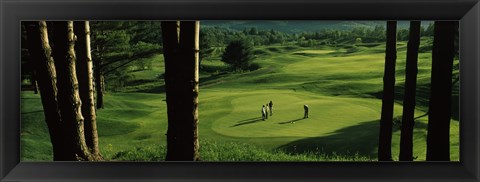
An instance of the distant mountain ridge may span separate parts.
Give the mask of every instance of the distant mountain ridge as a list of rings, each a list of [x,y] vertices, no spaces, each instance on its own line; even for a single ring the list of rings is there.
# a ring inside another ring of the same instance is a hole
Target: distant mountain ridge
[[[202,26],[211,27],[221,27],[236,30],[240,30],[249,29],[253,27],[257,28],[259,30],[274,30],[289,33],[316,32],[325,29],[350,30],[357,27],[372,28],[378,25],[385,26],[386,22],[384,21],[340,21],[320,20],[316,21],[308,20],[292,20],[284,21],[248,20],[238,20],[234,21],[216,20],[205,20],[200,22]],[[409,29],[409,21],[398,21],[397,26],[398,29]],[[429,26],[427,25],[433,21],[422,21],[422,26]]]

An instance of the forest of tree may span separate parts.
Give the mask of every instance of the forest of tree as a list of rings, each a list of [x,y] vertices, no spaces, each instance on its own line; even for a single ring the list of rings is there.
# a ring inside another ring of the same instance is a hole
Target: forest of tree
[[[134,79],[132,72],[151,68],[151,64],[144,59],[162,51],[163,44],[162,39],[161,24],[157,21],[91,21],[91,30],[92,28],[91,41],[92,58],[94,61],[94,73],[96,89],[97,108],[103,108],[103,94],[107,91],[115,91],[126,86],[127,82]],[[372,28],[355,27],[350,30],[333,30],[324,29],[317,32],[289,33],[273,30],[259,30],[254,27],[241,31],[215,26],[204,27],[200,33],[200,57],[199,59],[200,71],[202,71],[202,60],[207,58],[213,54],[215,49],[223,50],[232,42],[241,40],[242,42],[247,43],[249,47],[278,44],[287,45],[296,45],[306,47],[317,47],[325,45],[332,46],[342,43],[380,43],[386,41],[386,28],[378,25]],[[36,83],[33,70],[30,65],[25,61],[22,64],[22,73],[23,79],[30,79],[34,88]],[[420,36],[433,36],[433,24],[430,24],[426,27],[420,27]],[[397,40],[408,40],[408,29],[398,29]],[[22,60],[27,60],[29,58],[27,48],[22,48]],[[251,70],[259,66],[257,66],[243,69]],[[25,34],[23,34],[22,42],[26,40]]]
[[[299,46],[315,47],[325,45],[335,46],[338,42],[365,43],[379,43],[386,42],[385,58],[378,152],[378,161],[392,161],[391,145],[395,87],[395,69],[397,57],[397,40],[408,40],[405,74],[405,86],[403,102],[403,115],[401,129],[401,143],[399,161],[411,161],[415,158],[412,153],[412,139],[414,122],[415,96],[420,36],[433,36],[431,83],[430,100],[428,118],[427,161],[450,161],[449,135],[452,101],[451,102],[453,61],[458,52],[458,22],[448,21],[437,21],[424,29],[418,21],[411,21],[409,30],[397,29],[397,21],[387,21],[385,26],[376,26],[371,29],[359,28],[348,30],[324,30],[316,32],[293,34],[270,30],[260,30],[252,28],[239,31],[218,27],[207,27],[200,32],[200,21],[133,21],[129,22],[79,21],[22,21],[22,63],[26,68],[21,70],[26,79],[30,79],[32,88],[40,93],[45,121],[47,125],[53,149],[53,160],[58,161],[98,161],[103,159],[98,145],[99,141],[96,116],[97,110],[105,107],[103,103],[105,90],[114,90],[123,86],[130,75],[129,71],[148,69],[152,66],[142,60],[158,53],[163,53],[165,64],[165,85],[168,123],[166,160],[181,161],[200,161],[198,126],[199,121],[198,112],[199,75],[201,59],[209,56],[215,47],[221,47],[223,51],[222,61],[231,65],[234,71],[249,69],[253,56],[252,47],[259,45],[276,44],[295,44]]]
[[[451,102],[453,80],[452,75],[454,58],[456,53],[456,42],[458,42],[458,22],[452,21],[436,21],[434,24],[434,38],[432,54],[432,63],[430,95],[428,115],[427,148],[426,161],[450,161],[450,125],[452,101]],[[396,29],[397,21],[387,21],[387,39],[385,57],[384,87],[383,91],[378,153],[378,161],[392,161],[392,156],[391,147],[394,99],[395,71],[397,33]],[[418,50],[420,32],[420,22],[416,21],[412,21],[410,25],[409,37],[407,53],[405,92],[401,128],[400,161],[411,161],[415,158],[412,154],[412,138],[413,132],[415,103]]]
[[[41,21],[39,22],[25,22],[28,39],[28,46],[30,54],[30,60],[36,69],[39,88],[42,98],[42,102],[44,109],[45,120],[49,128],[50,136],[54,150],[54,160],[66,161],[79,160],[85,160],[90,161],[102,159],[98,148],[98,140],[96,128],[95,111],[93,103],[93,70],[90,53],[90,47],[89,43],[90,37],[89,22],[75,22],[78,26],[74,35],[74,21],[63,21],[49,22]],[[77,74],[82,76],[79,81]],[[78,39],[78,45],[74,42]],[[48,32],[53,32],[51,36]],[[49,31],[47,27],[51,27]]]

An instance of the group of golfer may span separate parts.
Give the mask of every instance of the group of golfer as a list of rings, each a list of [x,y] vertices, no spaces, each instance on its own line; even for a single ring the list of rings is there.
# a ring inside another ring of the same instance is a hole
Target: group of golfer
[[[262,120],[268,119],[268,115],[272,116],[273,112],[273,102],[271,101],[265,105],[262,105]]]
[[[268,119],[269,114],[271,117],[273,114],[273,102],[271,101],[265,105],[262,105],[262,120]],[[308,105],[304,105],[303,108],[304,106],[304,119],[309,117],[308,116],[309,109]]]

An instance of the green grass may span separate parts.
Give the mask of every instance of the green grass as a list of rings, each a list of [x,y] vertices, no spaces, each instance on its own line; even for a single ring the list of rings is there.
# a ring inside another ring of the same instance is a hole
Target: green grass
[[[321,151],[318,150],[307,153],[296,155],[291,155],[288,151],[278,150],[269,151],[255,146],[243,143],[227,142],[207,141],[201,140],[200,143],[201,147],[199,151],[202,155],[200,160],[204,161],[228,161],[232,162],[237,161],[370,161],[371,159],[362,157],[357,154],[343,156],[337,154],[327,155]],[[166,145],[150,145],[145,147],[138,147],[116,153],[111,160],[114,161],[164,161],[166,154]]]
[[[219,61],[219,53],[202,61],[204,71],[201,75],[199,102],[199,135],[201,139],[201,156],[204,161],[365,161],[376,160],[378,139],[378,131],[381,108],[381,97],[385,46],[381,44],[370,44],[348,45],[338,48],[325,46],[314,48],[275,45],[254,48],[257,56],[254,62],[262,66],[258,70],[240,73],[229,73],[226,65]],[[106,160],[150,161],[160,161],[164,159],[165,153],[167,122],[165,96],[163,79],[158,77],[164,73],[163,55],[157,55],[149,59],[152,65],[150,69],[133,72],[135,80],[130,81],[120,92],[109,92],[105,97],[105,109],[98,110],[98,127],[100,148]],[[51,147],[43,115],[39,96],[25,90],[22,94],[22,160],[51,160]],[[427,51],[419,54],[419,63],[416,116],[422,116],[427,110],[430,78],[431,54]],[[401,119],[406,49],[406,42],[399,42],[396,69],[396,101],[393,115]],[[417,119],[414,131],[414,155],[419,160],[425,160],[426,146],[427,117],[422,117]],[[451,121],[451,159],[459,161],[459,125],[458,110]],[[398,160],[400,133],[399,126],[395,124],[392,142],[393,159]],[[273,116],[265,121],[261,121],[261,106],[267,104],[271,99],[274,103]],[[310,118],[303,119],[303,104],[308,104],[310,108]],[[458,84],[454,91],[453,103],[458,103]],[[428,47],[431,40],[422,38],[421,47]]]

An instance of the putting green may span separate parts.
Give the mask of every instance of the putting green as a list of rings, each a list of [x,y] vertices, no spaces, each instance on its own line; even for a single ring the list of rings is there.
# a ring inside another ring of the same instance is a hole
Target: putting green
[[[230,107],[232,108],[228,114],[213,121],[212,129],[216,132],[225,136],[240,137],[307,137],[327,135],[333,131],[363,122],[375,120],[379,118],[381,107],[381,102],[377,99],[345,98],[313,95],[303,92],[299,92],[280,90],[263,90],[259,91],[243,92],[241,94],[237,94],[224,98],[230,100]],[[273,115],[264,121],[262,121],[261,114],[261,109],[262,105],[266,105],[271,99],[273,102]],[[303,119],[304,112],[303,107],[304,103],[309,106],[309,119]]]

